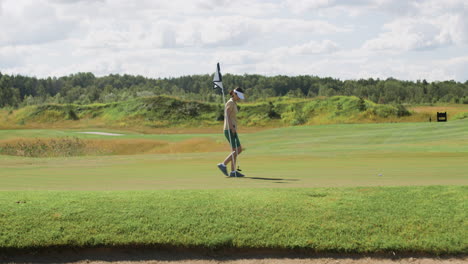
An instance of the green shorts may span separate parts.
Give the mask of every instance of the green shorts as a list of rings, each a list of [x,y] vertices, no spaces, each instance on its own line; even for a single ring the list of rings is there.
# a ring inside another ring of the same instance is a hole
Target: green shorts
[[[225,136],[229,143],[230,138],[231,140],[230,144],[233,149],[241,146],[240,139],[239,141],[238,135],[237,133],[233,134],[230,130],[224,130],[224,132]],[[228,135],[231,134],[230,136]]]

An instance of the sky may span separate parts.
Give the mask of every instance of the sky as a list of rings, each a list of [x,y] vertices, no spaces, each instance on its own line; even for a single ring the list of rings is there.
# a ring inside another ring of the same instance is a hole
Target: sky
[[[91,72],[98,76],[113,74],[129,74],[155,78],[174,77],[196,74],[213,74],[219,61],[223,73],[239,74],[284,75],[309,75],[350,80],[369,78],[440,81],[453,80],[464,82],[468,80],[468,0],[235,0],[34,0],[0,0],[0,72],[40,77],[58,77],[80,72]]]

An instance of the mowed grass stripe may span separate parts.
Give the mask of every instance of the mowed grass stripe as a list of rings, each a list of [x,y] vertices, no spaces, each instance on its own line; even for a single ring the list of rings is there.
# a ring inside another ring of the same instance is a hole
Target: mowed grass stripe
[[[318,252],[352,252],[356,253],[383,252],[406,252],[436,254],[466,254],[468,242],[466,235],[467,222],[466,201],[468,197],[468,186],[431,186],[423,187],[324,188],[208,190],[173,190],[137,192],[0,192],[0,250],[57,247],[93,247],[138,246],[193,247],[217,249],[226,248],[240,248],[303,249]]]
[[[0,156],[0,190],[107,190],[204,189],[248,188],[380,186],[423,185],[468,185],[468,120],[460,120],[441,124],[429,123],[414,123],[306,126],[277,129],[248,134],[241,134],[240,138],[245,150],[239,161],[244,173],[249,177],[245,179],[226,179],[215,165],[223,161],[229,150],[223,135],[214,134],[208,137],[222,148],[226,143],[226,151],[195,153],[63,157],[51,158],[28,158],[9,156]],[[160,137],[172,137],[174,141],[184,143],[180,135],[141,135],[141,140],[151,136],[156,141]],[[186,138],[204,139],[206,135],[182,135]],[[14,134],[13,130],[3,136]],[[126,142],[132,139],[121,139]],[[50,131],[41,131],[46,134]]]
[[[374,148],[376,144],[383,146],[397,144],[425,144],[429,147],[440,141],[447,143],[451,142],[464,150],[468,153],[468,120],[462,120],[449,123],[410,123],[388,124],[368,124],[346,125],[331,125],[315,126],[293,127],[270,130],[246,136],[247,141],[252,147],[267,148],[274,148],[277,143],[281,150],[291,150],[287,146],[292,142],[299,144],[315,143],[322,148],[326,148],[329,145],[357,145],[365,147]]]
[[[241,165],[248,177],[239,179],[227,178],[217,169],[215,161],[220,158],[218,153],[174,155],[142,155],[103,157],[84,157],[69,159],[16,159],[0,160],[0,164],[10,164],[6,167],[2,166],[0,190],[76,190],[85,191],[144,190],[179,189],[218,189],[263,188],[320,187],[375,186],[430,185],[468,185],[466,174],[467,168],[466,160],[467,156],[462,154],[441,157],[439,153],[413,153],[413,155],[383,154],[357,158],[352,152],[346,156],[316,157],[309,155],[292,155],[286,156],[256,155],[254,160],[246,155]]]

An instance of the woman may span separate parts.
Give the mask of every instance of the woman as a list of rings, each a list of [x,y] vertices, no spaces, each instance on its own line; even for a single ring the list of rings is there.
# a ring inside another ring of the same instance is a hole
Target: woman
[[[226,176],[233,177],[244,177],[244,175],[237,171],[235,167],[236,165],[237,157],[242,151],[242,147],[238,137],[237,130],[237,120],[236,116],[238,111],[237,105],[236,103],[240,100],[245,99],[244,92],[241,88],[237,88],[230,92],[231,98],[225,105],[224,132],[226,138],[230,144],[232,151],[230,155],[225,159],[223,163],[219,163],[218,167]],[[228,175],[227,169],[227,165],[231,162],[231,171]]]

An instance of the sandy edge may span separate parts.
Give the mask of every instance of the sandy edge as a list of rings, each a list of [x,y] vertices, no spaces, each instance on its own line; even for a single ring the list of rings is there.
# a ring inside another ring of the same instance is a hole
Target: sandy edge
[[[261,256],[249,258],[241,258],[237,259],[231,258],[198,258],[179,260],[172,260],[168,258],[156,259],[139,258],[138,256],[131,257],[132,260],[116,260],[109,255],[98,260],[85,258],[78,261],[69,261],[65,259],[55,258],[54,257],[37,259],[33,258],[17,260],[2,260],[0,257],[0,263],[16,264],[21,263],[55,263],[78,264],[102,264],[106,263],[123,264],[187,264],[191,263],[198,264],[320,264],[324,263],[331,264],[390,264],[434,264],[438,263],[447,264],[464,264],[468,263],[468,258],[387,258],[389,259],[368,257],[358,258],[267,258]]]
[[[447,264],[463,264],[468,263],[467,259],[437,259],[425,258],[421,259],[417,258],[397,259],[377,259],[373,258],[351,259],[324,258],[308,259],[300,259],[282,258],[280,259],[268,258],[266,259],[250,259],[228,260],[221,260],[217,259],[207,260],[198,260],[196,259],[180,261],[161,261],[157,260],[137,261],[120,261],[116,262],[96,261],[88,261],[69,263],[70,264],[101,264],[105,263],[126,264],[187,264],[191,263],[196,264],[325,264],[392,264],[440,264],[438,263]]]
[[[186,264],[190,263],[199,264],[213,264],[217,263],[228,264],[252,264],[257,263],[264,264],[269,263],[278,264],[282,263],[287,264],[316,264],[320,263],[335,264],[397,264],[433,264],[437,263],[448,264],[468,264],[468,258],[467,254],[454,256],[442,256],[399,254],[390,253],[382,254],[366,254],[310,253],[278,252],[262,250],[249,252],[237,251],[215,251],[207,252],[170,250],[160,249],[127,249],[98,248],[94,249],[56,249],[35,251],[11,252],[7,255],[0,253],[0,263],[47,263],[92,264],[110,263],[123,264]]]
[[[111,136],[121,136],[125,134],[122,134],[111,133],[103,132],[77,132],[75,133],[88,134],[98,135]]]

